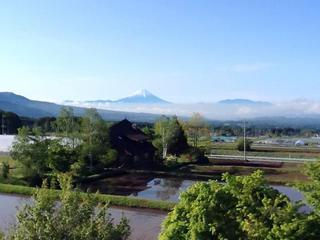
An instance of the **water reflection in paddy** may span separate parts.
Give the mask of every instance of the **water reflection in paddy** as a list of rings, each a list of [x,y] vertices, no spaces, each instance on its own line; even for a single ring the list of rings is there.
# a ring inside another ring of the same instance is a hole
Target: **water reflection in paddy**
[[[180,193],[186,190],[198,181],[171,177],[159,178],[152,176],[144,175],[128,174],[115,177],[103,179],[83,186],[84,189],[88,189],[95,192],[95,191],[99,190],[99,192],[107,194],[113,194],[137,197],[147,199],[170,201],[177,202],[179,198]],[[271,185],[280,192],[288,196],[291,201],[296,201],[303,200],[303,195],[298,191],[292,187],[276,185]]]
[[[155,178],[151,176],[135,175],[125,175],[116,177],[104,179],[82,187],[86,188],[90,187],[92,191],[98,190],[103,193],[127,195],[141,198],[162,200],[171,201],[178,201],[179,195],[182,192],[198,181],[177,178]],[[123,214],[129,219],[132,230],[132,234],[131,239],[137,239],[141,240],[146,239],[156,239],[160,231],[161,224],[167,213],[160,211],[142,209],[116,208],[112,207],[109,211],[117,221]],[[15,215],[17,211],[17,207],[31,200],[25,197],[10,195],[0,194],[0,229],[6,229],[11,224],[15,222]],[[276,189],[285,194],[293,201],[303,200],[303,195],[293,188],[285,186],[272,186]]]

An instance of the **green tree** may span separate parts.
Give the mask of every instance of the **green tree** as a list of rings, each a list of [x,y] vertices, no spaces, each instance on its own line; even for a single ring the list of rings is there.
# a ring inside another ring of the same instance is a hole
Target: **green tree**
[[[165,220],[162,226],[162,231],[159,237],[160,240],[184,239],[197,240],[205,240],[220,239],[218,240],[248,239],[263,240],[268,239],[272,240],[297,239],[313,239],[315,230],[306,229],[306,222],[307,216],[298,211],[299,205],[292,204],[288,198],[266,184],[261,171],[258,171],[249,176],[233,176],[226,174],[222,177],[226,184],[223,184],[213,181],[206,183],[197,183],[188,190],[181,194],[179,202]]]
[[[163,149],[162,154],[163,158],[166,158],[167,153],[170,154],[175,154],[179,155],[187,150],[189,146],[188,145],[186,136],[181,124],[180,123],[176,116],[170,118],[166,117],[163,117],[155,123],[155,130],[156,138],[154,142],[154,145],[159,149]]]
[[[59,116],[55,122],[56,133],[61,137],[68,139],[65,141],[69,141],[72,145],[71,145],[73,148],[77,147],[80,128],[80,124],[77,120],[74,115],[73,108],[69,107],[63,107],[60,112]]]
[[[304,193],[304,195],[308,204],[312,207],[313,207],[314,211],[320,216],[320,161],[316,161],[316,162],[306,164],[304,170],[305,175],[309,178],[309,181],[299,184],[296,185],[299,190]]]
[[[56,129],[56,118],[54,117],[43,117],[38,119],[37,119],[34,124],[35,127],[40,128],[41,128],[43,132],[47,133],[51,133],[55,131]]]
[[[153,127],[149,126],[146,126],[142,128],[143,133],[147,135],[150,140],[153,140],[155,137],[155,132]]]
[[[109,125],[103,120],[99,114],[96,109],[88,109],[82,119],[81,126],[80,138],[81,142],[81,150],[82,157],[92,170],[94,165],[101,164],[105,166],[113,163],[117,158],[117,154],[116,150],[112,149],[110,145],[109,136]]]
[[[240,138],[237,142],[236,144],[238,152],[239,151],[244,151],[244,146],[246,149],[246,151],[251,151],[251,147],[253,142],[252,141],[252,140],[246,138],[245,142],[244,143],[244,138]]]
[[[32,184],[39,184],[44,178],[53,173],[70,172],[75,176],[81,177],[87,173],[87,167],[100,169],[113,163],[117,158],[117,151],[111,148],[109,140],[109,126],[101,117],[96,110],[89,109],[81,120],[81,129],[73,120],[73,112],[69,109],[63,109],[61,114],[56,121],[57,136],[49,138],[42,133],[39,128],[35,128],[31,129],[26,127],[20,129],[12,148],[11,154],[12,158],[21,164],[25,178]]]
[[[308,181],[302,183],[296,184],[296,187],[304,194],[305,200],[308,205],[312,210],[308,215],[307,219],[304,223],[306,230],[313,234],[307,239],[319,239],[320,233],[320,227],[319,229],[320,223],[320,161],[318,161],[306,164],[304,170],[305,175],[308,177]]]
[[[46,139],[41,133],[40,129],[36,128],[31,129],[26,127],[22,127],[24,128],[19,129],[18,133],[12,147],[11,154],[10,152],[12,158],[17,161],[21,164],[23,173],[25,177],[32,181],[36,181],[37,184],[42,177],[43,178],[48,170],[47,160],[48,158],[48,148],[50,140]]]
[[[192,117],[186,122],[186,126],[188,137],[191,139],[193,147],[198,147],[199,141],[201,138],[202,137],[208,138],[210,135],[210,131],[207,123],[203,116],[199,113],[193,113]]]
[[[61,142],[61,139],[51,139],[48,143],[48,152],[47,156],[46,163],[51,170],[57,173],[66,172],[70,170],[71,165],[77,161],[78,159],[77,149],[75,149],[69,144],[65,144]]]
[[[62,191],[59,193],[58,200],[53,192],[46,188],[38,189],[33,197],[33,202],[22,207],[17,215],[17,223],[9,234],[8,239],[19,240],[55,239],[86,240],[124,240],[129,238],[130,230],[127,219],[123,218],[116,225],[108,212],[107,214],[107,206],[99,204],[96,196],[92,194],[87,194],[72,190],[71,185],[71,178],[67,176],[60,176],[59,180]],[[57,207],[57,200],[59,203]]]
[[[10,169],[9,163],[7,161],[3,161],[5,162],[2,162],[1,167],[1,177],[5,179],[7,179],[9,175]]]

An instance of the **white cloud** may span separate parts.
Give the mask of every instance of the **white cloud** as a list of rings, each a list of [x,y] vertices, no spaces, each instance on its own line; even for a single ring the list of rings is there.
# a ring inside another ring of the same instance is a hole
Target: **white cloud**
[[[132,112],[140,112],[171,115],[186,116],[190,116],[194,112],[198,112],[210,119],[223,120],[237,120],[245,118],[264,117],[299,117],[316,115],[320,115],[320,101],[314,101],[302,99],[289,101],[273,103],[272,105],[227,105],[212,103],[177,104],[151,105],[120,104],[100,104],[96,105],[84,104],[75,101],[72,105],[87,107],[94,107],[102,109]]]

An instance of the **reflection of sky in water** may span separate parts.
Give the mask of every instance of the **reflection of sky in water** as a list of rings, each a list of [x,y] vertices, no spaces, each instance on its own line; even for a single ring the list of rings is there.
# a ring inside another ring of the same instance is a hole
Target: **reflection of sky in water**
[[[273,188],[278,190],[280,192],[284,194],[293,202],[303,201],[304,199],[304,198],[303,194],[299,192],[299,191],[294,188],[286,186],[274,185],[272,185]],[[308,206],[304,206],[299,209],[302,212],[310,212],[311,210],[312,209]]]
[[[30,198],[12,195],[0,194],[0,229],[7,231],[10,224],[16,223],[15,222],[15,215],[19,206],[30,202]]]
[[[302,193],[301,193],[297,190],[291,187],[285,186],[276,185],[272,185],[273,188],[284,194],[289,197],[290,200],[295,202],[297,201],[304,200],[304,197]]]
[[[148,199],[171,201],[177,202],[179,198],[180,193],[186,190],[198,181],[186,180],[175,178],[156,178],[152,180],[147,183],[147,189],[144,190],[137,193],[134,193],[129,196],[133,196]],[[300,192],[293,188],[288,186],[272,185],[273,188],[284,194],[288,196],[291,201],[297,201],[304,200],[303,196]]]
[[[147,185],[147,189],[134,194],[131,194],[131,196],[135,196],[141,198],[160,200],[173,201],[177,202],[180,194],[180,193],[186,190],[195,183],[197,181],[179,179],[177,178],[156,178],[150,181],[149,181]]]
[[[13,143],[14,139],[15,136],[13,135],[0,135],[0,151],[5,152],[11,151],[10,150],[10,149]]]

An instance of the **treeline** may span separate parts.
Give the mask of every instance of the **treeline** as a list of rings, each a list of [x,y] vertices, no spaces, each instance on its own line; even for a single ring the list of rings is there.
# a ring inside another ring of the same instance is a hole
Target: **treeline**
[[[18,134],[18,129],[23,126],[40,128],[45,133],[49,134],[55,131],[54,122],[58,119],[55,117],[29,118],[27,117],[19,116],[16,114],[11,112],[7,112],[0,110],[0,134]],[[274,127],[271,123],[267,124],[257,124],[248,122],[247,135],[250,137],[266,136],[273,137],[296,136],[303,137],[310,137],[319,134],[320,130],[316,127]],[[206,123],[207,127],[213,131],[215,135],[228,136],[243,136],[243,124],[240,122],[218,122],[210,121]],[[152,128],[154,124],[146,122],[141,122],[136,124],[140,128],[149,127],[147,128]],[[82,117],[74,116],[75,121],[80,121]],[[194,114],[189,121],[193,121],[198,114]]]
[[[53,134],[48,136],[43,128],[34,126],[30,127],[25,126],[19,129],[17,137],[12,147],[11,155],[14,160],[19,162],[25,180],[32,185],[40,185],[43,179],[54,179],[56,174],[63,173],[68,173],[77,178],[80,178],[96,171],[102,170],[103,168],[112,164],[117,160],[117,152],[111,147],[109,139],[109,123],[104,121],[95,109],[88,109],[85,114],[80,118],[74,116],[72,108],[63,108],[59,116],[53,121],[44,121],[44,126],[50,123],[50,128],[52,128]]]
[[[49,133],[55,130],[54,129],[53,123],[57,120],[56,119],[55,117],[45,117],[36,119],[20,116],[12,112],[7,112],[0,110],[0,134],[6,134],[10,135],[18,133],[18,129],[24,126],[27,127],[35,127],[40,128],[45,132]]]
[[[117,151],[117,147],[113,145],[110,135],[110,129],[112,123],[104,121],[96,109],[88,109],[82,117],[76,117],[73,112],[72,108],[63,108],[56,119],[39,119],[39,125],[35,124],[31,126],[24,126],[18,129],[18,134],[11,150],[11,157],[18,162],[22,170],[21,174],[26,181],[31,185],[39,185],[45,179],[54,179],[57,174],[68,173],[76,179],[80,179],[89,175],[102,172],[107,167],[136,167],[131,159],[139,156],[125,155],[126,162],[122,162],[124,152]],[[199,145],[199,141],[210,134],[204,119],[198,114],[194,114],[192,118],[186,122],[180,120],[176,117],[162,117],[153,125],[140,124],[140,126],[148,137],[148,141],[152,143],[156,150],[155,154],[145,161],[145,168],[151,167],[162,168],[173,168],[178,167],[184,164],[195,163],[207,163],[208,159],[205,156],[205,149]],[[142,144],[141,148],[142,156],[144,150]],[[3,176],[8,176],[7,171]]]

